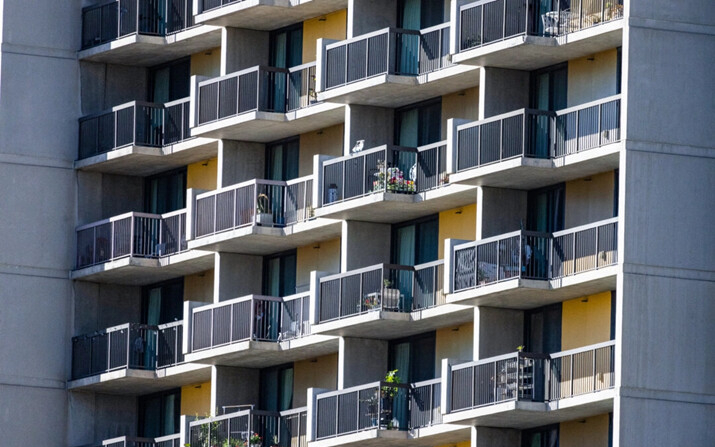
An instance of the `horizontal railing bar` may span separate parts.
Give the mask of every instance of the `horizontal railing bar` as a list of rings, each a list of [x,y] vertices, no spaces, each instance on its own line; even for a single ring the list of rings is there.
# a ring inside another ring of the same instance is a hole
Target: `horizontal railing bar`
[[[161,324],[156,327],[160,330],[163,329],[166,329],[183,325],[183,320],[177,320],[177,321]]]
[[[165,107],[169,107],[187,103],[189,103],[191,99],[190,97],[186,97],[184,98],[178,99],[173,101],[167,102],[162,105]]]
[[[288,186],[289,186],[302,183],[307,181],[314,180],[314,176],[315,175],[312,174],[301,177],[283,182]]]
[[[428,150],[445,146],[449,143],[446,139],[441,141],[417,147],[417,152],[422,152]]]
[[[180,439],[181,435],[180,433],[176,434],[168,435],[165,436],[154,438],[154,442],[163,442],[178,439]]]
[[[390,383],[382,381],[377,381],[366,384],[351,387],[340,390],[331,391],[319,394],[315,398],[319,400],[340,395],[373,388],[389,387],[402,388],[408,388],[411,386],[409,384],[395,383]]]
[[[444,23],[436,25],[434,25],[430,27],[419,30],[420,34],[425,34],[439,30],[449,28],[451,24],[450,22],[444,22]]]
[[[601,226],[610,224],[614,223],[618,223],[619,219],[618,217],[611,218],[592,223],[586,224],[579,226],[555,232],[551,235],[554,237],[557,237],[585,230],[596,228]]]
[[[199,307],[193,308],[191,313],[196,313],[208,310],[226,306],[242,302],[257,300],[280,302],[284,301],[282,298],[251,294],[241,297],[235,298],[230,300],[222,301],[218,303],[214,303]]]
[[[558,353],[549,354],[550,359],[554,359],[576,354],[591,351],[602,348],[611,346],[615,346],[615,340],[608,341],[587,346],[564,351],[556,352]]]
[[[581,104],[567,108],[558,110],[553,112],[558,116],[581,110],[587,108],[603,104],[621,99],[621,94],[615,95],[600,99]]]
[[[280,415],[281,417],[288,416],[305,412],[307,412],[307,406],[303,406],[305,407],[300,407],[298,408],[280,411]]]
[[[291,73],[300,71],[311,67],[316,66],[317,62],[315,61],[311,61],[313,62],[310,62],[295,66],[289,68],[288,71]]]
[[[352,154],[334,158],[327,160],[323,162],[323,166],[326,166],[338,163],[340,162],[375,153],[383,152],[389,150],[394,150],[406,152],[418,152],[417,148],[408,147],[392,145],[385,144],[387,145],[383,145],[358,152]]]
[[[132,217],[139,217],[161,219],[161,215],[152,214],[140,212],[129,212],[119,215],[115,216],[105,219],[76,227],[75,231],[79,231],[95,227],[101,225],[121,220]]]
[[[263,416],[274,416],[279,417],[281,413],[275,412],[249,409],[247,410],[242,410],[237,412],[224,414],[222,415],[205,418],[190,422],[188,426],[193,427],[203,425],[210,423],[238,417],[248,416],[252,415]]]
[[[187,208],[183,208],[181,209],[166,213],[160,215],[161,218],[164,219],[176,216],[187,213]]]
[[[477,126],[479,126],[490,123],[525,114],[535,114],[547,116],[555,116],[555,113],[550,111],[545,111],[537,109],[524,108],[494,116],[488,118],[467,123],[457,126],[457,131],[459,131]]]
[[[442,382],[442,378],[436,378],[423,381],[422,381],[409,384],[413,387],[419,387],[437,384],[439,384]]]
[[[330,50],[336,48],[352,43],[367,39],[373,37],[391,32],[397,29],[392,27],[387,27],[374,31],[357,36],[349,39],[345,39],[338,42],[334,42],[325,46],[326,50]]]
[[[203,86],[211,84],[243,75],[249,73],[257,71],[268,71],[288,73],[289,72],[287,69],[262,65],[258,65],[253,67],[248,68],[235,72],[224,75],[219,77],[215,77],[199,82],[198,87],[203,87]]]
[[[342,273],[340,273],[322,277],[320,280],[321,283],[324,282],[341,278],[354,275],[373,271],[383,269],[401,270],[410,271],[414,270],[412,266],[407,266],[392,264],[377,264],[375,265],[361,268]]]
[[[461,249],[475,247],[480,245],[499,241],[505,239],[511,238],[516,236],[520,236],[523,232],[522,230],[518,230],[513,232],[503,234],[475,241],[471,241],[466,243],[460,244],[455,246],[453,250],[455,251]]]
[[[303,293],[299,293],[287,296],[282,298],[283,302],[288,302],[293,301],[297,299],[308,297],[310,296],[310,292],[305,292]]]
[[[158,108],[163,108],[165,104],[148,102],[137,100],[129,102],[114,106],[112,108],[108,109],[81,117],[79,120],[81,122],[94,118],[95,118],[135,106],[142,106]]]
[[[118,3],[118,0],[112,0],[92,5],[86,6],[82,8],[82,13],[96,9],[99,9],[105,6],[107,6],[114,3]]]
[[[196,197],[197,200],[216,195],[226,192],[242,188],[247,186],[254,185],[284,186],[286,186],[286,182],[284,181],[269,180],[263,179],[252,179],[236,184],[227,186],[217,189],[199,194]]]
[[[416,265],[412,268],[415,270],[419,270],[436,266],[443,265],[445,261],[444,259],[440,259],[438,260]]]
[[[452,371],[458,370],[480,365],[492,363],[499,361],[515,358],[517,358],[520,352],[514,352],[506,354],[478,360],[460,364],[454,365],[451,367]]]

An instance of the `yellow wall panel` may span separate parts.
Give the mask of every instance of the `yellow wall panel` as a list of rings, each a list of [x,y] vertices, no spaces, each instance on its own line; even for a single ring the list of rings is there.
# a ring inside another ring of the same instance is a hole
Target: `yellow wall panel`
[[[454,444],[449,444],[437,446],[435,447],[471,447],[471,441],[469,440],[461,442]]]
[[[218,77],[220,73],[221,47],[217,47],[203,52],[191,55],[190,70],[191,75],[214,77]]]
[[[314,359],[297,362],[294,363],[294,379],[293,408],[298,408],[307,405],[307,389],[311,387],[327,389],[337,389],[338,367],[338,353],[320,357]]]
[[[316,131],[307,133],[300,135],[299,164],[299,177],[313,174],[313,159],[314,155],[330,155],[338,157],[343,155],[343,139],[344,125],[341,124]]]
[[[196,274],[184,276],[184,301],[192,301],[213,302],[214,269]]]
[[[181,387],[181,404],[180,415],[197,416],[203,417],[210,414],[211,398],[211,381],[203,383],[185,386]]]
[[[611,305],[611,292],[610,291],[562,302],[562,350],[568,350],[608,341],[610,337]]]
[[[215,190],[217,185],[217,178],[218,158],[211,158],[213,159],[206,160],[188,165],[187,170],[187,188],[193,188],[207,190]]]
[[[568,66],[567,106],[571,107],[617,94],[617,50],[613,49],[582,58],[569,61]]]
[[[476,240],[476,204],[444,211],[439,214],[439,228],[438,232],[439,240],[438,255],[439,259],[444,259],[444,240],[448,238],[470,240]]]
[[[303,57],[303,63],[316,61],[316,44],[318,38],[322,38],[340,40],[346,39],[347,21],[347,10],[341,10],[322,16],[307,20],[303,24],[303,47],[302,51]]]
[[[565,186],[565,229],[595,222],[613,217],[615,178],[615,171],[607,172],[567,182]]]
[[[473,87],[466,90],[448,95],[442,96],[442,127],[441,131],[442,139],[447,138],[447,119],[454,118],[474,120],[478,120],[479,116],[479,87]],[[475,71],[475,81],[478,77],[478,72]]]
[[[297,253],[296,282],[297,286],[309,285],[311,271],[321,271],[335,273],[340,272],[340,238],[312,244],[298,248]]]
[[[577,421],[573,421],[561,423],[559,427],[559,447],[608,447],[609,429],[609,414],[604,414]]]
[[[435,371],[437,376],[441,376],[441,366],[443,358],[449,358],[465,360],[469,360],[473,358],[473,348],[474,328],[473,323],[469,323],[459,326],[440,329],[436,331],[435,350]]]

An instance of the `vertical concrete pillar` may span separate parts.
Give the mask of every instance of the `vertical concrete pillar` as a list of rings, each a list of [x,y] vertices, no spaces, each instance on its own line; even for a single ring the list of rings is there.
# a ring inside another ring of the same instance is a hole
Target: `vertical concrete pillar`
[[[388,350],[388,342],[384,340],[352,338],[341,337],[339,344],[338,369],[338,389],[343,389],[351,387],[381,380],[384,378],[387,372]]]
[[[516,429],[512,429],[485,427],[480,426],[478,427],[472,427],[471,443],[472,447],[482,447],[486,446],[491,447],[511,447],[521,445],[521,431]]]
[[[268,65],[269,61],[269,32],[228,27],[223,27],[222,31],[221,54],[221,63],[220,72],[222,76],[231,73],[258,65]],[[246,51],[247,47],[252,50]]]
[[[526,224],[527,191],[499,188],[483,187],[479,186],[477,190],[477,230],[476,235],[478,240],[501,234],[519,230]]]
[[[221,407],[233,405],[253,405],[257,406],[259,402],[259,383],[260,377],[258,369],[245,368],[221,366],[212,366],[211,409],[212,416],[218,415],[222,413]]]
[[[363,149],[367,149],[393,143],[394,139],[394,110],[380,107],[350,104],[345,107],[344,155],[349,155],[358,140],[364,140]]]
[[[519,310],[485,307],[474,307],[474,332],[473,355],[475,360],[483,359],[516,351],[518,346],[522,345],[524,341],[524,312]]]
[[[388,27],[394,27],[397,23],[397,0],[348,0],[347,39]]]
[[[216,254],[215,258],[214,289],[214,303],[216,303],[251,294],[260,294],[262,290],[262,257],[221,252]]]
[[[359,221],[342,221],[342,227],[341,250],[341,271],[345,272],[356,269],[382,263],[389,263],[390,257],[391,226],[387,224],[372,223]]]
[[[219,188],[228,186],[258,178],[263,178],[265,174],[265,145],[261,143],[256,143],[228,140],[219,140],[217,187]]]
[[[485,119],[497,115],[528,107],[529,105],[529,93],[530,77],[529,72],[525,71],[488,67],[482,67],[480,70],[479,99],[480,103],[479,110],[479,119]]]

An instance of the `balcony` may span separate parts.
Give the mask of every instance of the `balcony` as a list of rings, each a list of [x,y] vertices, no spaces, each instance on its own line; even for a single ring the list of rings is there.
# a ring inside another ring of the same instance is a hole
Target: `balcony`
[[[422,30],[387,28],[350,39],[325,45],[318,67],[319,89],[318,99],[333,102],[391,107],[398,107],[472,87],[479,83],[479,74],[471,67],[454,65],[449,61],[450,37],[450,24],[447,23]]]
[[[315,62],[287,69],[259,66],[199,82],[197,92],[198,113],[195,126],[191,135],[245,141],[267,142],[332,126],[344,122],[344,111],[342,105],[317,102],[315,95]]]
[[[99,282],[107,282],[120,284],[143,285],[207,270],[213,267],[213,253],[187,250],[186,233],[186,208],[161,215],[131,212],[86,225],[77,228],[77,248],[76,269],[71,272],[71,278]]]
[[[281,0],[198,0],[198,9],[195,19],[197,23],[203,23],[213,25],[270,31],[312,18],[348,8],[348,0],[313,0],[309,1]]]
[[[188,447],[224,446],[231,447],[243,447],[259,445],[285,447],[307,447],[306,427],[307,423],[307,411],[306,407],[279,412],[273,412],[254,410],[251,405],[251,409],[194,421],[189,424],[189,440]],[[257,434],[263,442],[251,443],[250,438]]]
[[[469,322],[473,317],[473,310],[465,306],[447,305],[443,285],[444,273],[444,261],[440,260],[412,267],[386,264],[377,265],[321,278],[316,313],[317,325],[313,327],[313,333],[368,338],[383,338],[387,339],[407,336],[446,326]]]
[[[68,385],[69,389],[84,389],[105,393],[145,394],[187,384],[210,379],[210,369],[202,365],[186,365],[181,346],[183,329],[182,321],[157,326],[129,323],[105,329],[89,334],[73,337],[72,342],[72,379]]]
[[[621,109],[620,94],[556,112],[523,109],[475,122],[456,125],[456,173],[449,176],[452,183],[520,189],[533,189],[564,181],[580,178],[618,168],[621,145]]]
[[[314,439],[310,444],[319,447],[358,445],[363,446],[400,445],[410,439],[410,445],[431,446],[438,444],[451,444],[469,439],[470,433],[468,428],[458,426],[442,424],[441,405],[441,379],[436,379],[413,384],[399,384],[383,382],[376,382],[346,389],[318,394],[315,399],[315,428]]]
[[[171,435],[155,438],[145,438],[129,437],[125,436],[104,440],[96,447],[180,447],[180,434]]]
[[[527,309],[616,288],[616,265],[618,261],[618,217],[554,233],[541,233],[518,231],[455,246],[452,252],[452,290],[446,302],[521,309]]]
[[[453,63],[527,70],[532,70],[576,58],[582,57],[622,45],[623,0],[572,0],[570,9],[562,9],[558,6],[552,11],[541,11],[538,0],[492,0],[475,2],[459,6],[453,19],[457,39],[451,49]]]
[[[338,340],[331,337],[312,335],[310,320],[310,291],[282,298],[252,295],[191,309],[188,343],[187,361],[217,365],[259,368],[336,352],[338,348]]]
[[[80,59],[98,62],[138,66],[151,66],[216,47],[221,45],[221,28],[205,26],[194,26],[193,5],[192,0],[161,0],[157,1],[139,0],[118,0],[105,2],[83,8],[82,13],[82,47],[78,54]]]
[[[266,254],[294,248],[316,242],[340,237],[342,228],[340,222],[329,219],[314,219],[314,180],[312,175],[288,181],[253,180],[197,195],[195,203],[195,223],[194,240],[189,243],[189,248],[225,252],[234,252],[246,254]]]
[[[164,104],[155,104],[136,101],[117,106],[108,111],[82,118],[79,122],[80,136],[78,160],[74,164],[76,169],[99,171],[114,174],[138,176],[146,176],[217,156],[218,152],[218,142],[203,138],[194,138],[190,136],[189,116],[191,107],[189,97]]]
[[[322,180],[320,197],[323,205],[315,211],[317,216],[339,219],[389,223],[399,222],[428,215],[474,202],[475,190],[472,186],[448,184],[447,164],[446,159],[450,151],[447,141],[443,141],[417,148],[411,148],[386,145],[328,160],[322,163]]]
[[[548,355],[542,355],[519,352],[452,366],[449,372],[447,388],[448,410],[443,417],[444,423],[524,429],[552,423],[577,419],[612,411],[615,380],[615,342],[611,341]]]

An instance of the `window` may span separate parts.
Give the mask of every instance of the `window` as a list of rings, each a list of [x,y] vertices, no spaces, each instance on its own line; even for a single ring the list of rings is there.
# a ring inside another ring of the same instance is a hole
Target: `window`
[[[186,167],[166,172],[147,178],[145,184],[145,211],[149,213],[160,214],[171,212],[185,207],[186,177]]]
[[[436,337],[435,332],[430,332],[403,339],[390,341],[389,345],[388,370],[398,370],[397,374],[400,379],[401,383],[412,383],[431,379],[435,378],[435,351]]]
[[[417,104],[404,107],[395,111],[395,141],[397,145],[408,147],[416,147],[437,142],[441,140],[441,97],[436,99]]]
[[[292,405],[293,391],[293,364],[287,364],[280,366],[262,369],[260,372],[260,409],[264,411],[283,411],[291,409]]]
[[[562,313],[562,303],[555,304],[532,310],[526,311],[525,316],[525,350],[528,352],[549,354],[561,351]]]
[[[394,264],[413,266],[437,260],[438,256],[438,216],[434,215],[418,220],[393,225],[392,232],[392,242],[391,259]]]
[[[426,28],[444,23],[444,11],[445,9],[444,0],[398,0],[397,28],[417,30]]]
[[[292,138],[271,143],[266,145],[266,179],[271,180],[285,181],[297,178],[299,174],[299,137]]]
[[[142,295],[142,324],[157,325],[182,320],[183,318],[183,278],[177,279],[153,285],[144,287]]]
[[[180,432],[180,424],[181,388],[139,397],[138,402],[139,423],[138,432],[140,437],[146,437],[151,438],[175,434]]]
[[[303,42],[302,23],[300,23],[271,32],[270,37],[270,66],[280,68],[290,68],[302,64],[302,48]]]
[[[190,58],[184,58],[182,59],[150,68],[149,72],[150,82],[150,89],[149,100],[156,103],[164,103],[188,97],[190,94]]]
[[[568,67],[567,62],[531,72],[531,91],[530,106],[536,109],[553,111],[563,109],[567,107],[567,81]]]
[[[292,295],[296,293],[296,250],[288,252],[264,257],[263,274],[263,294],[267,296],[282,297]]]
[[[527,230],[531,231],[546,232],[552,232],[564,230],[565,183],[561,183],[556,185],[528,192],[527,201]]]
[[[559,443],[559,427],[558,423],[553,425],[526,430],[522,431],[522,447],[558,447]]]

